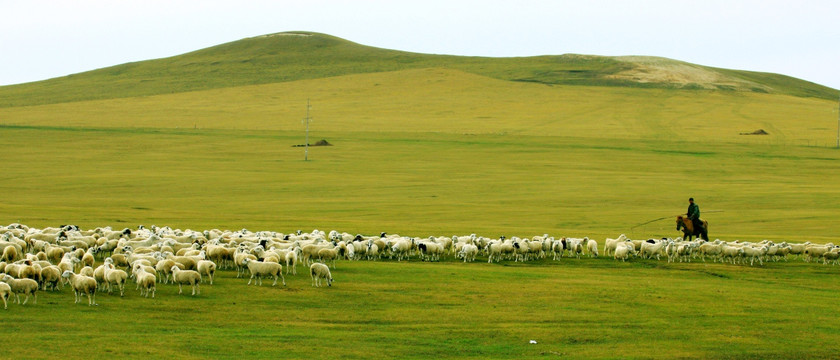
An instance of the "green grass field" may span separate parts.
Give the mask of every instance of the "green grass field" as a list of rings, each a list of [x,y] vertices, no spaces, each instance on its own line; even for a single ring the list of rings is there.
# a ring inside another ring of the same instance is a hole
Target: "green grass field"
[[[840,328],[832,318],[836,312],[837,268],[795,261],[768,265],[763,268],[701,263],[673,264],[651,260],[617,263],[609,259],[567,259],[521,264],[386,262],[337,262],[334,287],[314,289],[304,271],[286,277],[287,287],[249,286],[232,271],[220,272],[214,285],[202,285],[200,296],[178,295],[177,286],[159,284],[156,299],[141,298],[130,282],[124,298],[103,293],[97,296],[98,307],[73,303],[72,291],[39,293],[38,305],[12,305],[3,314],[7,337],[3,356],[35,359],[82,355],[86,358],[309,358],[546,358],[758,358],[767,359],[835,357]]]
[[[165,225],[183,229],[319,230],[369,234],[384,232],[420,237],[476,234],[489,237],[542,235],[604,238],[626,233],[630,238],[677,237],[673,217],[685,211],[688,197],[695,197],[710,225],[710,237],[724,240],[837,242],[837,205],[840,201],[840,150],[833,148],[837,132],[837,91],[782,76],[714,69],[730,77],[762,85],[756,90],[641,84],[608,77],[632,67],[615,59],[571,56],[506,59],[439,57],[359,47],[353,43],[315,37],[320,45],[302,44],[289,37],[272,37],[268,43],[252,39],[167,59],[128,64],[43,82],[0,88],[0,153],[6,161],[0,173],[0,225],[17,222],[36,227],[76,224],[84,228]],[[227,270],[216,285],[203,287],[201,297],[179,296],[172,286],[159,285],[157,299],[141,299],[132,287],[125,298],[99,294],[99,307],[72,304],[72,292],[40,293],[38,305],[13,305],[1,314],[8,338],[0,358],[165,358],[431,358],[834,358],[837,353],[837,267],[809,264],[798,260],[759,267],[638,260],[625,264],[604,258],[495,264],[362,262],[339,262],[332,289],[313,289],[306,274],[287,278],[288,288],[252,287]],[[312,101],[311,143],[324,138],[335,146],[309,148],[309,162],[303,156],[305,103]],[[300,47],[309,50],[317,62],[303,64]],[[770,135],[739,135],[761,129]]]

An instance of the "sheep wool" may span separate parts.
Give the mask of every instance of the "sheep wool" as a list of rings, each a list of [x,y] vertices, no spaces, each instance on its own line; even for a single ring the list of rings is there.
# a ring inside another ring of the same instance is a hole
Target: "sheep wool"
[[[177,267],[179,266],[173,266],[171,269],[173,280],[173,282],[178,284],[179,288],[179,294],[182,294],[182,285],[185,284],[192,286],[192,295],[200,294],[200,289],[199,284],[201,281],[201,275],[197,271],[191,270],[182,270]]]
[[[262,283],[261,281],[263,276],[270,276],[274,278],[274,282],[271,286],[276,286],[278,277],[282,279],[283,286],[286,286],[285,279],[282,271],[282,267],[279,263],[263,262],[259,262],[255,260],[245,259],[244,263],[252,274],[247,285],[250,285],[251,281],[254,280],[256,285],[258,280],[260,287]]]
[[[3,282],[0,282],[0,299],[1,297],[4,303],[4,309],[7,309],[7,302],[10,297],[12,293],[11,289],[9,285]]]
[[[67,278],[70,282],[72,288],[73,288],[75,296],[75,303],[79,303],[84,295],[87,295],[89,302],[89,306],[93,305],[97,305],[95,299],[97,284],[95,279],[91,277],[76,274],[68,270],[62,274],[62,277]]]
[[[7,274],[4,274],[1,281],[9,285],[11,293],[15,295],[17,304],[21,304],[20,299],[20,294],[25,294],[26,297],[22,305],[26,305],[31,294],[34,298],[34,304],[37,304],[37,291],[39,286],[37,282],[31,279],[26,278],[16,279]]]
[[[310,267],[310,272],[313,283],[312,284],[313,287],[320,287],[322,279],[326,281],[329,287],[333,281],[329,268],[327,265],[320,263],[313,263]]]

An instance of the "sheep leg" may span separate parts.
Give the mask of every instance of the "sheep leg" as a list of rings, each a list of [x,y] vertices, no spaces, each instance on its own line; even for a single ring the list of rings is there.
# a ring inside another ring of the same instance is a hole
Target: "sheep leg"
[[[182,294],[182,284],[179,283],[179,294]]]

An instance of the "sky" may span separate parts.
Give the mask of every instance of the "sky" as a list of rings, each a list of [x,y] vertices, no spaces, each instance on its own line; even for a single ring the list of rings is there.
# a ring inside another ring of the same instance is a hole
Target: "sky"
[[[369,46],[422,53],[498,57],[574,54],[659,56],[707,66],[785,74],[840,90],[840,0],[585,0],[447,1],[299,0],[295,1],[221,0],[182,1],[174,0],[0,0],[0,85],[30,82],[131,62],[168,57],[244,38],[285,31],[310,31],[324,33]]]

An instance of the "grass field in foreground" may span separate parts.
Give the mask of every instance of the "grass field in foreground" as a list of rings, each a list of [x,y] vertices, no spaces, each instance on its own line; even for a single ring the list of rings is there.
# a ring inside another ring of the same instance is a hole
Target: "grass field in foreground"
[[[664,261],[642,260],[622,264],[609,259],[564,259],[560,261],[497,264],[449,262],[443,263],[340,261],[333,273],[336,282],[329,288],[314,289],[305,270],[286,278],[288,286],[246,286],[246,279],[235,279],[235,271],[221,271],[215,284],[201,286],[201,296],[178,295],[176,286],[159,284],[156,299],[141,298],[130,282],[124,298],[99,293],[97,308],[74,303],[69,287],[58,293],[40,292],[38,304],[12,305],[2,315],[6,335],[3,357],[40,359],[65,357],[73,353],[89,359],[124,358],[350,358],[659,358],[778,359],[801,358],[836,358],[840,325],[833,319],[837,311],[837,268],[794,260],[758,268],[707,263],[669,264]]]

